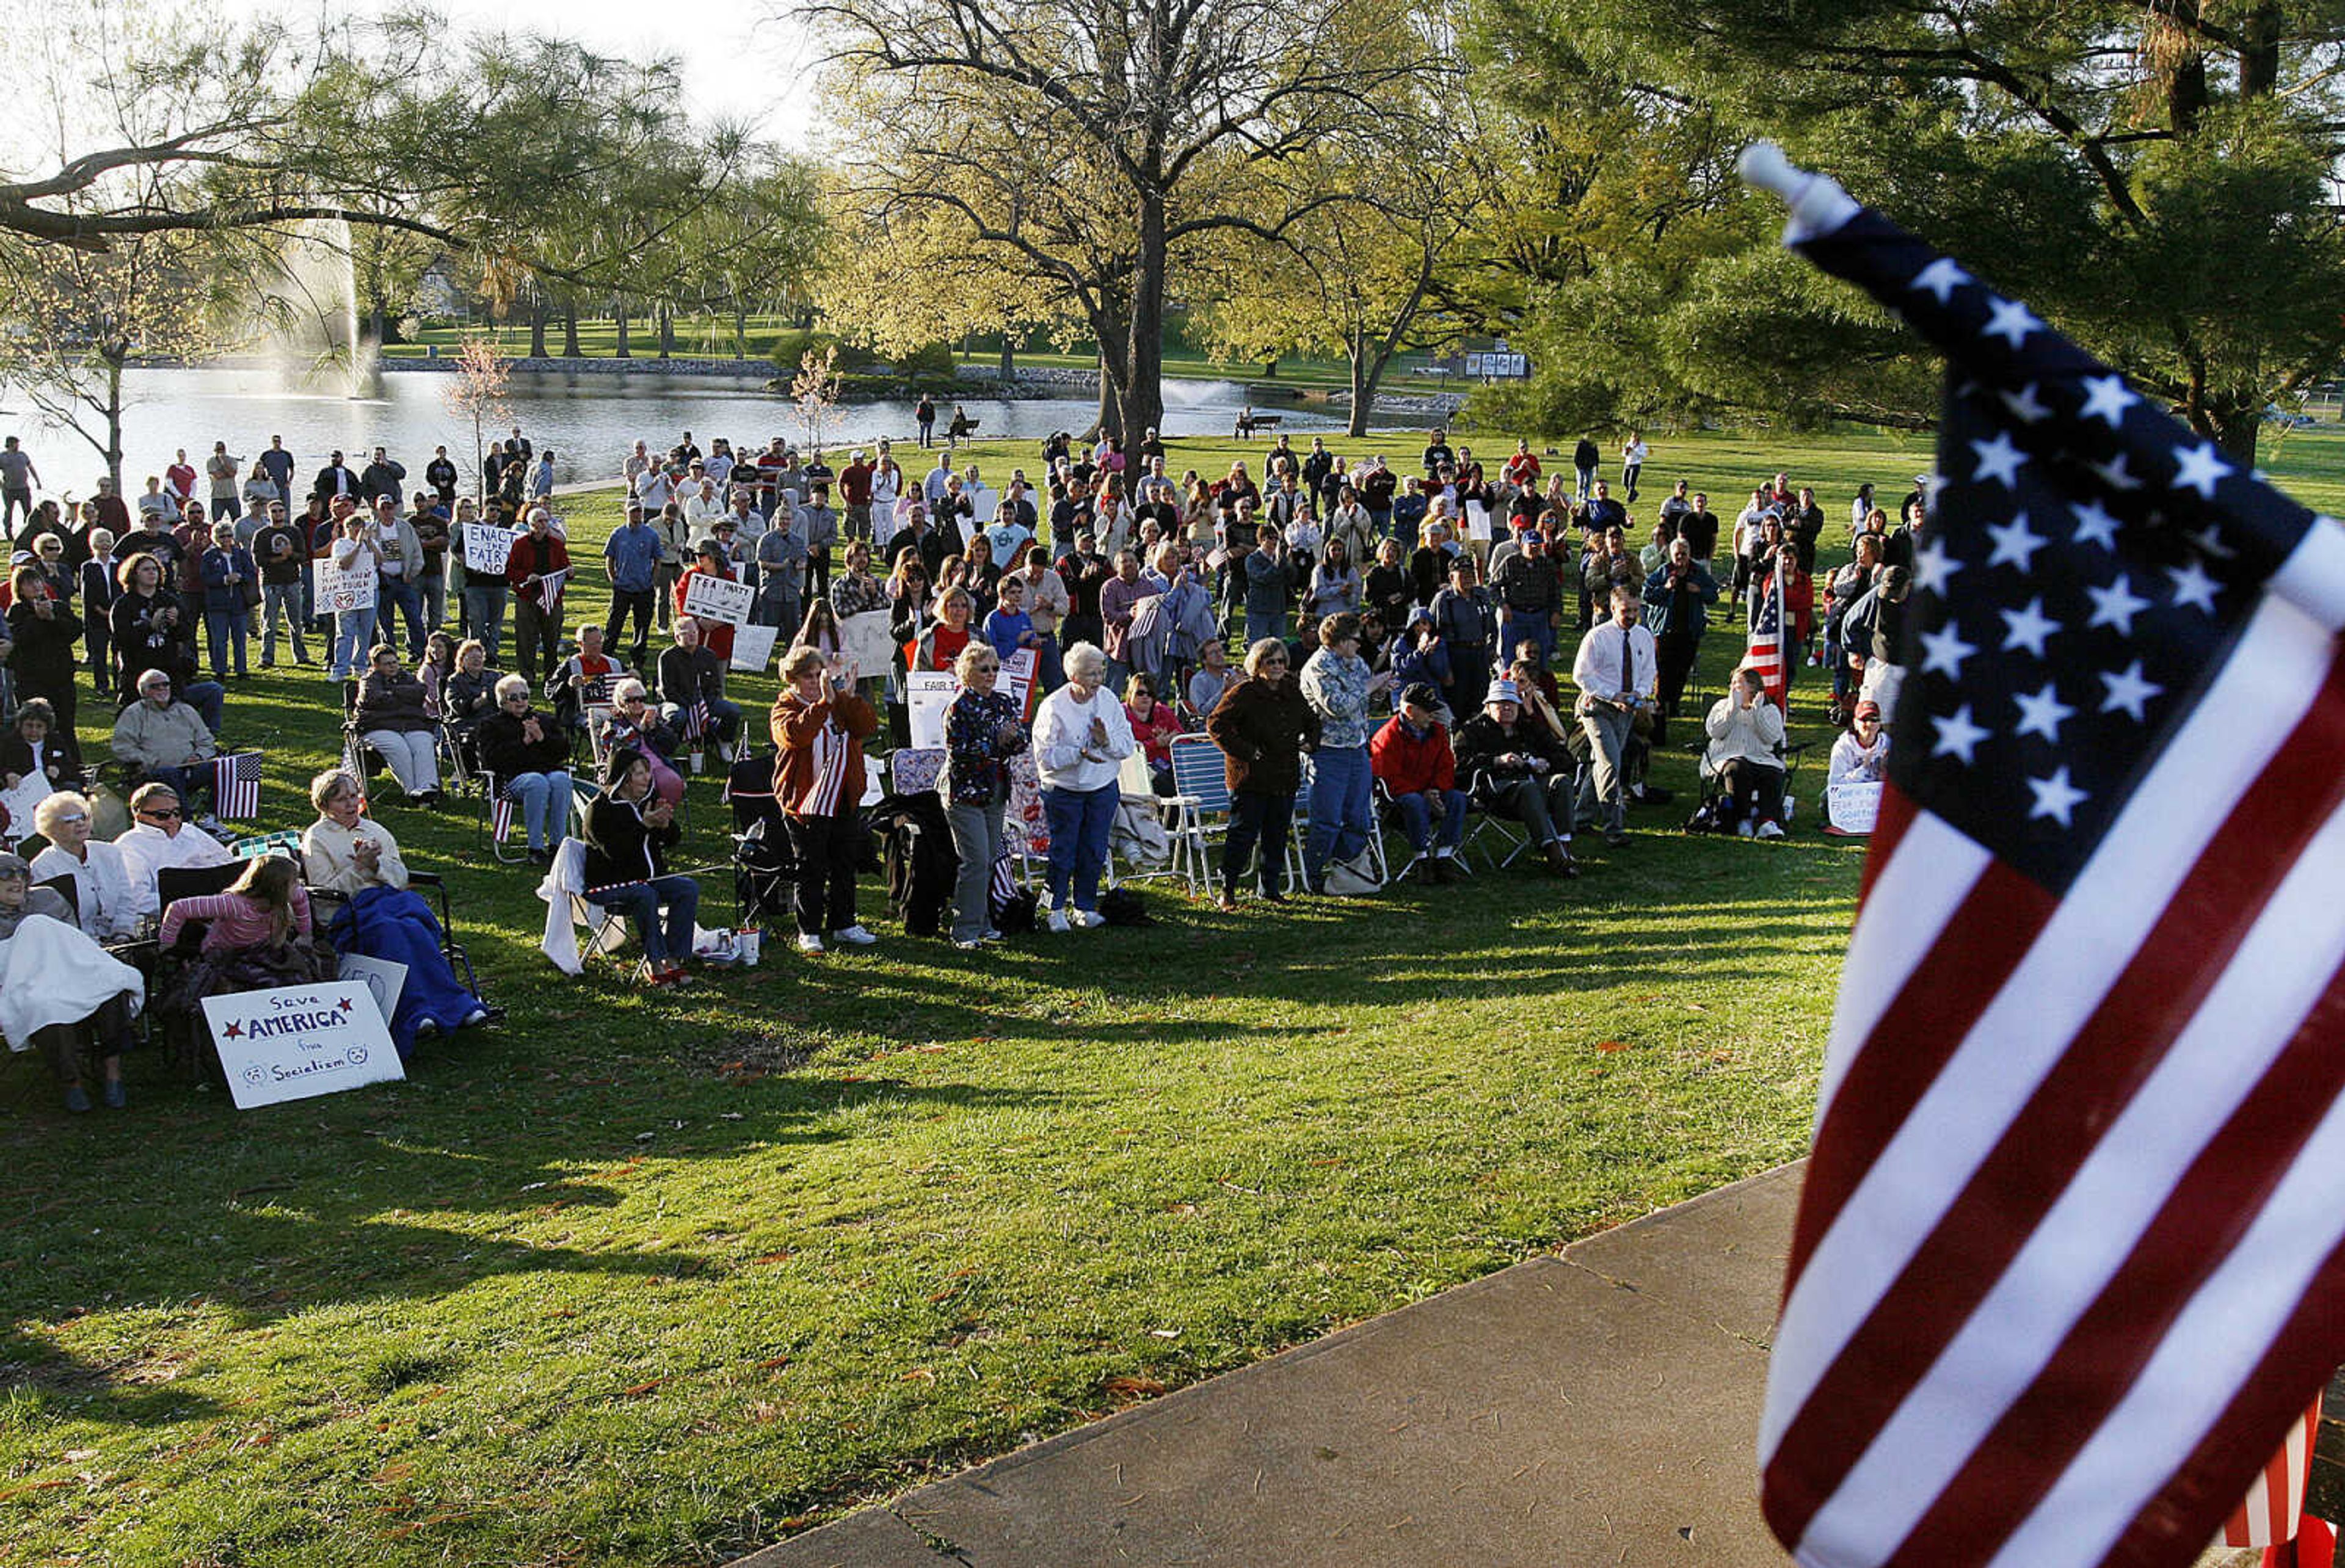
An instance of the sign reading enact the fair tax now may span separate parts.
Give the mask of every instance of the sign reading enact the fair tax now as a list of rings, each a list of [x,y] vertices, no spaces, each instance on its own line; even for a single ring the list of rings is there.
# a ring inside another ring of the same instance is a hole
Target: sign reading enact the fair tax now
[[[368,1084],[403,1078],[403,1067],[369,986],[361,977],[325,984],[254,991],[204,998],[202,1007],[236,1107],[242,1109],[342,1091]]]

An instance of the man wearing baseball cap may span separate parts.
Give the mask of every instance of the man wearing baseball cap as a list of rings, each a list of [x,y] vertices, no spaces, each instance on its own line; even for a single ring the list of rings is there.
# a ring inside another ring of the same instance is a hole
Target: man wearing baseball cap
[[[1456,855],[1464,836],[1468,798],[1457,785],[1457,769],[1448,733],[1439,716],[1440,693],[1428,683],[1416,682],[1401,690],[1396,713],[1372,736],[1369,748],[1372,776],[1385,786],[1410,839],[1413,872],[1419,882],[1448,884],[1458,879]]]

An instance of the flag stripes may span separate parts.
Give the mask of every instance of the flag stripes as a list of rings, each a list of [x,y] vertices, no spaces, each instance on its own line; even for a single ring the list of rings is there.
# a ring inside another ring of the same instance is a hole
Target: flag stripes
[[[2316,1444],[2321,1403],[2317,1397],[2299,1422],[2290,1427],[2287,1439],[2264,1469],[2225,1528],[2224,1543],[2235,1547],[2266,1547],[2289,1541],[2296,1536],[2305,1499],[2311,1454]]]
[[[214,814],[224,820],[250,820],[259,817],[262,757],[259,752],[246,752],[218,756],[212,766]]]

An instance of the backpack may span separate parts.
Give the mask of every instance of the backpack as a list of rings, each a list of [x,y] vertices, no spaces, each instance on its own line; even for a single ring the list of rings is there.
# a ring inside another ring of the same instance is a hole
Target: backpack
[[[1148,926],[1155,924],[1154,918],[1147,913],[1143,899],[1129,887],[1120,886],[1101,893],[1097,909],[1109,925],[1114,926]]]

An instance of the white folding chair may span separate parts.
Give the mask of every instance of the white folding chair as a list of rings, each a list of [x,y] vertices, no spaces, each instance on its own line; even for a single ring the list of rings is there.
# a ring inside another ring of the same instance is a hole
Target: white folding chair
[[[1186,877],[1193,894],[1209,894],[1215,877],[1211,860],[1213,843],[1227,836],[1231,807],[1223,753],[1207,737],[1183,735],[1172,740],[1171,750],[1175,794],[1163,803],[1168,828],[1174,839],[1174,864]]]

